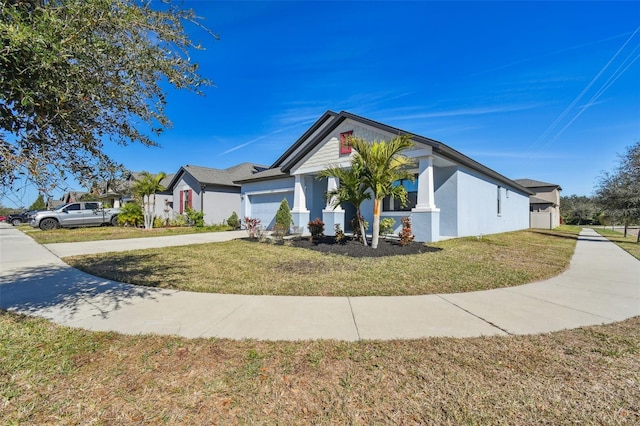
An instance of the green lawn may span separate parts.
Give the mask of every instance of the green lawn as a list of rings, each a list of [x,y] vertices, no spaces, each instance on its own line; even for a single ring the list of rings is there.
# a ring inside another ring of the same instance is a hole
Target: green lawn
[[[408,295],[463,292],[513,286],[555,276],[567,267],[574,250],[579,227],[564,227],[551,231],[523,231],[469,238],[454,239],[428,245],[443,249],[438,252],[380,258],[354,258],[324,254],[306,249],[241,241],[142,250],[65,258],[65,262],[91,274],[123,282],[149,286],[203,292],[250,294],[336,296],[391,295]]]
[[[640,317],[614,324],[532,336],[489,337],[468,339],[436,338],[406,341],[365,341],[352,343],[331,341],[269,342],[126,335],[92,332],[58,326],[47,321],[0,311],[0,424],[268,424],[519,424],[638,424],[640,420]]]

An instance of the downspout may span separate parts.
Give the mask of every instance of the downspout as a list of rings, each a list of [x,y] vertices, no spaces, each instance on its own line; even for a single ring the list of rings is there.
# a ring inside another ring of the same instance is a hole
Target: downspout
[[[201,191],[200,194],[200,199],[201,197],[200,204],[200,212],[203,213],[204,213],[204,191],[206,187],[206,185],[201,183],[200,186]]]

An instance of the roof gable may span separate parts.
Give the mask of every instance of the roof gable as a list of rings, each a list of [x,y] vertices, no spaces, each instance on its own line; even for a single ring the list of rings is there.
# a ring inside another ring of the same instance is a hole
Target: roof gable
[[[412,141],[429,146],[435,154],[481,173],[522,192],[531,195],[530,191],[520,184],[502,175],[457,151],[441,142],[381,123],[344,111],[337,114],[331,111],[327,111],[274,163],[271,168],[278,168],[285,173],[289,173],[294,166],[307,155],[342,123],[348,119],[379,131],[395,135],[410,134]]]
[[[214,185],[238,187],[241,186],[233,181],[244,179],[250,177],[258,170],[264,170],[266,166],[246,162],[224,169],[217,169],[192,165],[188,165],[182,166],[178,172],[172,178],[167,188],[172,188],[177,184],[184,174],[188,174],[202,185]]]

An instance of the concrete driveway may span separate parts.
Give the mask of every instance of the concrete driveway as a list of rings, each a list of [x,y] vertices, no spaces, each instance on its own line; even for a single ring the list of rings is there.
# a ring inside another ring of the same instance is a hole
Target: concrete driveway
[[[588,228],[582,231],[569,268],[562,274],[551,279],[516,287],[469,293],[390,297],[311,297],[210,294],[165,290],[130,285],[94,277],[69,267],[57,256],[92,252],[88,243],[42,246],[12,226],[0,225],[0,308],[46,318],[62,325],[131,334],[151,333],[190,337],[251,338],[268,340],[334,339],[351,341],[366,339],[408,339],[435,336],[470,337],[476,336],[542,333],[583,326],[615,322],[640,315],[640,261]],[[160,245],[151,239],[101,241],[96,250],[113,251]],[[208,238],[228,239],[235,237],[230,232],[207,237],[202,234],[164,238],[160,244],[175,245],[209,242]]]

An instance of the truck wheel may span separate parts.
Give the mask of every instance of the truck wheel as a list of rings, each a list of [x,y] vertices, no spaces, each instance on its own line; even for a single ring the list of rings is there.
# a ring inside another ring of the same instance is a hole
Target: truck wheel
[[[11,223],[12,223],[13,226],[18,226],[22,224],[22,220],[17,218],[15,219],[13,219]]]
[[[117,226],[118,224],[118,216],[113,216],[110,221],[111,225],[113,226]]]
[[[43,230],[50,230],[57,229],[59,225],[57,221],[54,219],[50,218],[46,218],[41,221],[39,227]]]

